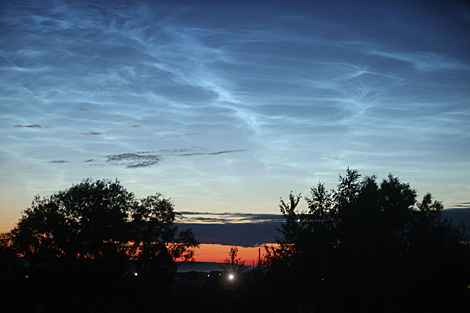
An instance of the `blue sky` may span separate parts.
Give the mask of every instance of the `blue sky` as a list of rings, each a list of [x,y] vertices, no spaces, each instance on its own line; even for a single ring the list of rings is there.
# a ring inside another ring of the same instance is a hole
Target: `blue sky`
[[[420,196],[429,191],[448,208],[470,202],[470,7],[462,2],[444,1],[279,2],[152,1],[6,1],[0,4],[0,187],[0,231],[10,230],[36,194],[46,196],[75,184],[88,177],[95,179],[119,179],[126,188],[141,197],[157,192],[173,199],[177,210],[192,212],[278,213],[277,202],[291,191],[307,195],[310,187],[321,180],[331,189],[349,165],[364,175],[377,174],[381,180],[390,172],[417,189]]]

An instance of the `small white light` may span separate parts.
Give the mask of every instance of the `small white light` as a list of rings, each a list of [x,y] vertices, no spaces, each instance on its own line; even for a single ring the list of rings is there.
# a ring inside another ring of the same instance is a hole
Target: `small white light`
[[[138,273],[136,272],[135,271],[134,276],[138,276]]]
[[[230,274],[229,277],[230,280],[233,280],[234,279],[234,275]]]

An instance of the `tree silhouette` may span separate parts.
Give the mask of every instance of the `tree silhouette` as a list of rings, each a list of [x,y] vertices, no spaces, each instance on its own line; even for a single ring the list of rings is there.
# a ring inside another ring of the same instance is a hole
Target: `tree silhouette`
[[[223,265],[221,265],[221,268],[225,271],[227,271],[231,273],[240,273],[246,269],[245,262],[239,257],[238,256],[238,250],[237,246],[232,246],[230,249],[229,253],[229,257],[224,260]]]
[[[299,211],[298,206],[302,196],[290,193],[288,201],[280,200],[280,210],[285,219],[279,230],[282,235],[277,246],[267,247],[266,262],[277,281],[282,279],[292,298],[304,294],[320,303],[340,301],[344,303],[356,303],[358,310],[381,301],[391,301],[407,310],[417,301],[424,301],[419,291],[426,291],[426,301],[436,304],[437,299],[445,299],[450,303],[455,303],[457,295],[463,297],[470,280],[469,264],[470,258],[469,247],[461,243],[465,239],[459,229],[449,221],[441,219],[442,203],[433,200],[431,194],[426,194],[420,203],[416,199],[416,191],[391,174],[379,184],[376,175],[362,178],[357,170],[347,168],[345,176],[339,176],[339,183],[335,190],[328,191],[321,182],[310,190],[311,195],[304,198],[308,206],[308,211]]]
[[[129,250],[131,255],[135,260],[133,270],[139,277],[142,289],[141,292],[149,295],[156,292],[168,292],[176,271],[176,265],[173,260],[180,258],[184,260],[189,260],[193,258],[193,248],[199,247],[199,244],[191,230],[191,229],[178,233],[177,227],[174,223],[179,214],[174,211],[174,206],[170,199],[165,198],[158,193],[142,199],[134,206],[131,213],[130,232],[130,237],[132,240],[132,244]],[[156,280],[161,283],[155,284]]]
[[[25,210],[22,217],[12,232],[14,244],[21,254],[29,258],[48,257],[61,257],[69,259],[84,258],[99,259],[115,257],[122,255],[121,246],[129,240],[127,223],[129,211],[135,204],[134,195],[123,188],[118,181],[92,181],[88,179],[66,190],[58,192],[49,197],[42,198],[37,195],[32,203],[31,207]]]
[[[135,205],[131,215],[132,219],[131,226],[131,236],[133,240],[136,258],[144,260],[151,260],[162,254],[167,254],[174,258],[182,258],[185,260],[189,260],[193,258],[193,248],[198,247],[198,242],[195,240],[194,235],[190,229],[184,232],[178,234],[177,227],[174,223],[179,214],[174,211],[174,206],[170,199],[165,199],[162,194],[157,194],[141,199],[139,204]]]
[[[164,264],[174,272],[174,258],[188,259],[192,257],[192,249],[199,245],[191,230],[179,233],[174,223],[177,216],[171,201],[158,194],[139,200],[122,186],[119,181],[97,180],[86,179],[81,183],[47,197],[36,196],[31,206],[24,211],[22,217],[10,234],[11,244],[16,254],[24,257],[36,267],[51,268],[51,262],[60,263],[58,267],[69,273],[76,271],[85,271],[91,275],[106,276],[110,279],[115,279],[124,273],[129,263],[129,258],[144,261],[145,267],[150,268]]]

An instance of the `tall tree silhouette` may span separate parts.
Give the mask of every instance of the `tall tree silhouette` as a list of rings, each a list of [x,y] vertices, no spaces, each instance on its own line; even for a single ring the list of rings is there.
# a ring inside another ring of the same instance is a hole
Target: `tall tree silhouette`
[[[229,255],[224,261],[222,266],[221,264],[221,268],[225,271],[232,273],[240,273],[246,269],[245,262],[239,257],[238,256],[238,250],[237,246],[232,246],[229,251]]]
[[[319,302],[325,301],[364,302],[360,305],[390,301],[407,309],[419,298],[419,290],[427,290],[426,302],[435,303],[438,289],[440,297],[452,302],[452,295],[462,296],[470,282],[470,273],[468,269],[470,257],[468,246],[460,243],[465,239],[459,228],[452,225],[451,221],[441,220],[442,203],[432,199],[432,194],[426,194],[420,203],[416,199],[416,191],[391,174],[379,184],[376,176],[361,177],[357,170],[347,168],[345,176],[340,175],[336,189],[328,192],[322,182],[310,189],[311,197],[305,197],[308,207],[306,212],[297,209],[301,196],[290,193],[288,201],[280,201],[280,210],[285,219],[279,230],[282,236],[274,247],[267,247],[266,262],[271,267],[271,275],[280,275],[277,279],[283,279],[288,290],[297,290],[290,295],[311,294]]]
[[[179,214],[174,211],[174,206],[170,199],[165,198],[158,193],[142,199],[134,206],[131,214],[130,231],[130,237],[132,240],[132,245],[130,249],[132,257],[136,259],[134,266],[134,270],[140,277],[144,290],[141,292],[152,293],[156,289],[160,291],[164,290],[168,291],[174,275],[176,271],[176,265],[173,260],[179,258],[189,260],[193,258],[193,249],[199,246],[199,244],[191,230],[191,229],[178,233],[177,227],[174,223]],[[154,283],[157,279],[160,283],[160,285]]]
[[[37,266],[47,261],[48,264],[59,261],[64,265],[69,264],[67,271],[72,272],[83,265],[88,273],[99,275],[107,274],[114,279],[125,272],[129,257],[141,260],[157,259],[162,263],[173,266],[173,259],[182,257],[187,259],[192,256],[192,249],[199,245],[191,230],[179,233],[174,223],[177,215],[170,200],[158,194],[140,200],[136,199],[133,193],[128,191],[117,181],[85,179],[81,183],[47,197],[35,197],[30,208],[26,209],[17,225],[10,233],[11,244],[17,254],[25,257]]]

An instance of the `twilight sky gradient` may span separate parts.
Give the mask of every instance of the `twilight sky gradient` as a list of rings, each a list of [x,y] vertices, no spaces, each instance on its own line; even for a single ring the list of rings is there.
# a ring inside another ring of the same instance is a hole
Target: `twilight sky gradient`
[[[420,196],[429,191],[448,208],[470,202],[470,7],[462,2],[444,1],[303,1],[299,3],[287,1],[166,1],[33,1],[3,0],[0,9],[0,231],[10,230],[36,194],[46,196],[80,182],[84,177],[117,179],[140,198],[158,192],[172,198],[178,211],[218,213],[278,213],[278,201],[292,191],[308,195],[309,188],[320,180],[333,189],[348,165],[365,175],[377,174],[381,180],[390,172],[417,189]]]

